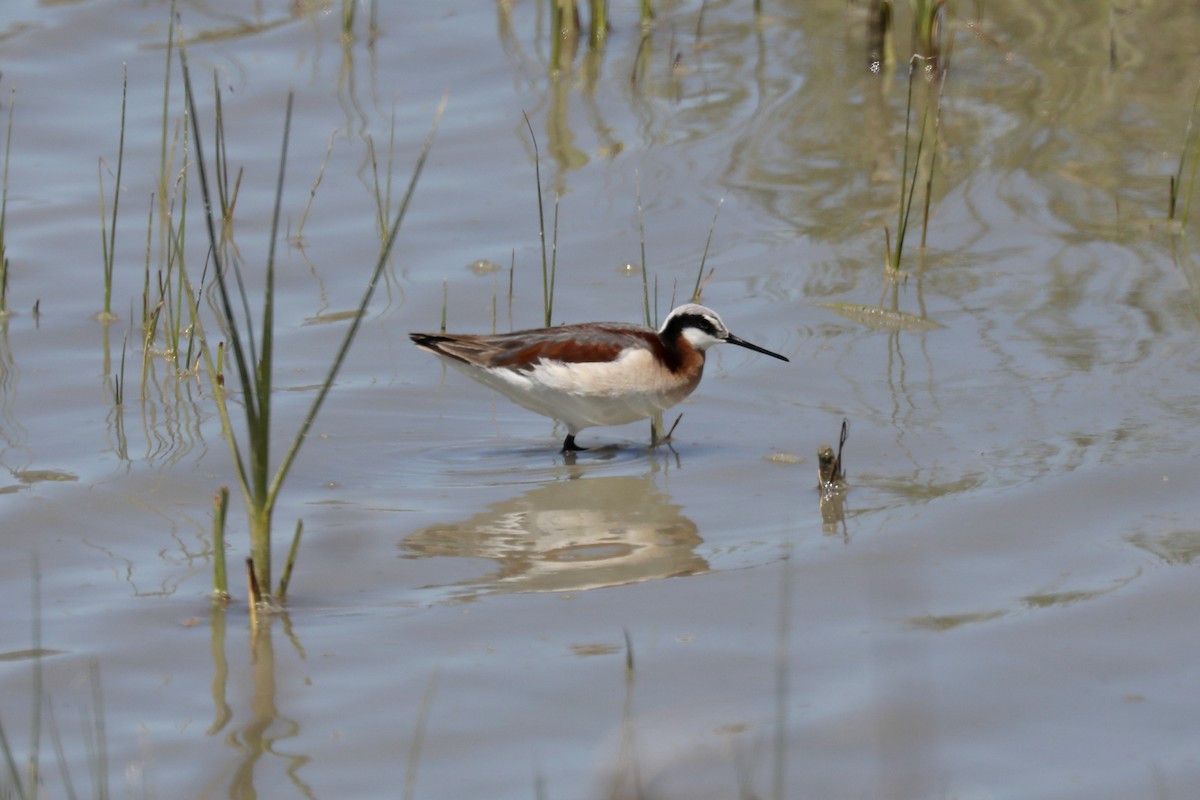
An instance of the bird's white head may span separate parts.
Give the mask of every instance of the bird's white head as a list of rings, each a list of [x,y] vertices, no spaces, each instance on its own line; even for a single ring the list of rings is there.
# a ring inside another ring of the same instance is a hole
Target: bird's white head
[[[668,342],[673,342],[682,337],[699,351],[703,352],[715,344],[724,343],[734,344],[788,362],[786,357],[748,342],[732,334],[717,313],[706,307],[692,303],[676,307],[665,320],[658,334]]]
[[[676,308],[669,314],[660,330],[660,334],[667,338],[674,336],[681,336],[697,349],[703,351],[714,345],[727,341],[730,334],[727,328],[717,313],[706,307],[693,303],[689,303]]]

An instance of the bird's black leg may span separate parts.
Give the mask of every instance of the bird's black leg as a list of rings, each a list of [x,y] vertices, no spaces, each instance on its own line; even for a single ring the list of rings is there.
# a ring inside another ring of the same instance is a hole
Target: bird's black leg
[[[572,453],[587,450],[587,449],[576,444],[574,434],[568,434],[565,439],[563,444],[562,451],[564,453]]]

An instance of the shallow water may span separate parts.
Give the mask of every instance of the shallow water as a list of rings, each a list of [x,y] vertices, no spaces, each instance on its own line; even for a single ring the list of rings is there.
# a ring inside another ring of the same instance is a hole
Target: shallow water
[[[374,41],[360,6],[352,40],[341,38],[341,8],[318,3],[178,3],[210,151],[213,72],[221,88],[230,164],[243,169],[233,230],[253,290],[262,279],[286,93],[296,91],[277,288],[276,457],[312,400],[380,248],[369,139],[383,177],[393,140],[393,213],[443,91],[450,101],[383,285],[287,484],[276,516],[278,561],[297,517],[305,530],[287,612],[252,634],[244,601],[211,610],[211,495],[235,477],[205,376],[181,379],[162,356],[141,374],[141,297],[152,192],[158,192],[168,5],[114,2],[8,3],[0,14],[2,119],[15,98],[6,228],[11,315],[0,325],[0,600],[0,720],[19,766],[30,751],[37,665],[77,791],[103,775],[115,794],[158,797],[1191,797],[1197,790],[1196,601],[1200,280],[1194,247],[1166,218],[1168,178],[1177,167],[1195,86],[1196,10],[1174,3],[1046,9],[1042,4],[958,5],[943,92],[926,248],[910,229],[899,284],[884,284],[885,225],[895,237],[908,89],[906,68],[870,74],[861,11],[772,5],[676,3],[664,8],[644,46],[633,3],[614,3],[608,47],[549,78],[548,12],[534,4],[380,4]],[[656,314],[689,295],[712,226],[704,297],[739,336],[791,357],[788,365],[735,348],[716,349],[669,447],[647,451],[647,424],[585,430],[574,463],[556,451],[564,431],[475,385],[409,345],[406,332],[439,326],[444,290],[451,330],[537,326],[543,303],[532,148],[522,109],[537,135],[546,201],[560,192],[555,322],[642,319],[638,192]],[[111,214],[124,64],[130,80],[111,324],[103,324],[98,159]],[[845,502],[822,506],[815,484],[817,446],[835,442],[842,418],[850,420]],[[825,304],[882,305],[934,324],[867,324]],[[189,184],[189,269],[204,261],[198,190]],[[47,729],[39,755],[46,796],[66,796]],[[236,489],[228,533],[231,570],[248,554]],[[104,766],[90,759],[86,720],[103,719]],[[179,64],[172,64],[168,129],[183,117]],[[113,407],[113,382],[127,340],[125,404]],[[150,243],[152,271],[163,257],[156,218]],[[905,4],[896,48],[909,53]]]

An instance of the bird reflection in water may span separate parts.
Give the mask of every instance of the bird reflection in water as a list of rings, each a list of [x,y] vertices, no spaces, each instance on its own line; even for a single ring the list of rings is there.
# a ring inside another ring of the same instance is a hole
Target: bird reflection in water
[[[500,502],[464,521],[433,525],[412,533],[399,544],[403,558],[420,558],[440,556],[493,559],[499,567],[492,574],[454,584],[461,589],[453,593],[460,601],[486,594],[517,592],[568,592],[709,572],[708,562],[694,551],[703,541],[694,522],[682,515],[648,476],[575,477],[545,484],[512,499]]]

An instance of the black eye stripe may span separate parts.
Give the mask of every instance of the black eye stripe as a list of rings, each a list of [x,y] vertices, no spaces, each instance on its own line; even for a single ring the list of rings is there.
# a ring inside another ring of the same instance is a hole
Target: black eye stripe
[[[714,337],[719,337],[718,331],[717,327],[711,319],[706,316],[693,314],[679,316],[678,321],[679,329],[694,328]]]

